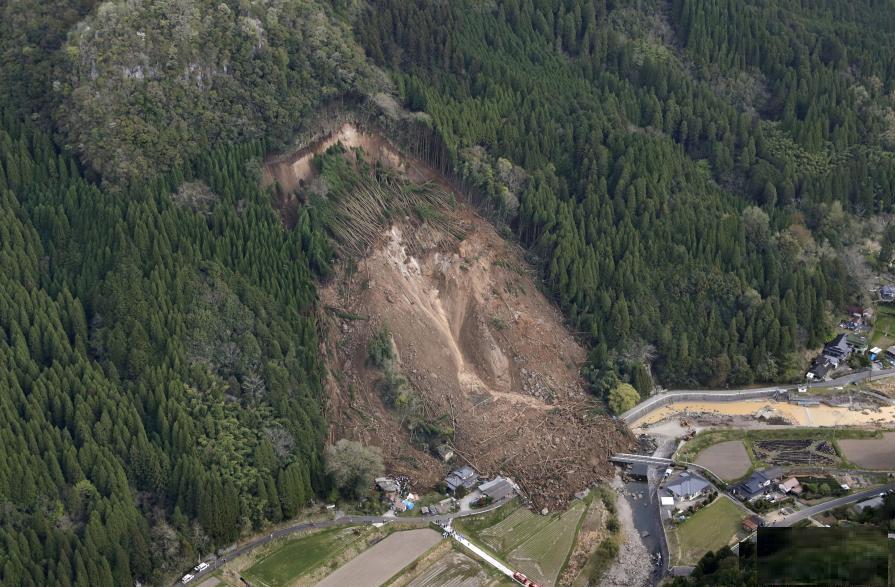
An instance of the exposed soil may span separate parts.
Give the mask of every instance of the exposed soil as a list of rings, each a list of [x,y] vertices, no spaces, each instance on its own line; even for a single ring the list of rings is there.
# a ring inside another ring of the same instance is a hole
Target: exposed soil
[[[367,365],[369,340],[385,326],[390,331],[398,357],[397,367],[422,399],[429,418],[445,416],[454,430],[454,453],[486,475],[501,473],[512,476],[539,508],[557,509],[596,480],[613,475],[609,454],[633,449],[634,441],[624,425],[598,414],[592,398],[584,391],[579,373],[586,352],[564,326],[561,314],[538,289],[535,272],[527,265],[519,248],[501,238],[489,223],[478,217],[457,195],[461,203],[451,212],[464,229],[463,241],[442,238],[429,224],[413,226],[399,218],[383,229],[381,238],[364,257],[338,266],[335,277],[320,288],[321,306],[330,309],[322,315],[321,325],[328,330],[326,355],[331,375],[327,411],[331,440],[346,437],[381,447],[389,473],[409,475],[418,489],[437,483],[451,467],[412,443],[396,413],[385,406],[376,388],[383,373]],[[409,180],[431,179],[434,172],[417,161],[395,160],[396,150],[384,140],[357,132],[351,125],[343,125],[338,137],[359,143],[371,156],[408,175]],[[267,174],[286,186],[292,181],[313,181],[313,168],[305,162],[334,142],[330,139],[294,156],[268,165]]]
[[[321,290],[323,305],[338,308],[342,316],[359,315],[366,320],[330,318],[331,364],[336,376],[330,413],[335,435],[361,439],[382,447],[390,468],[427,484],[438,482],[446,467],[427,453],[411,447],[394,414],[386,409],[375,389],[381,373],[367,366],[368,340],[385,326],[390,330],[399,358],[400,370],[424,399],[431,416],[447,415],[455,432],[453,443],[456,453],[484,474],[506,473],[517,479],[539,506],[554,509],[595,480],[613,473],[607,456],[632,445],[632,439],[610,419],[595,415],[593,403],[582,387],[578,371],[586,353],[564,327],[558,312],[537,288],[519,250],[500,238],[490,225],[463,208],[458,213],[468,227],[466,238],[453,250],[431,249],[417,257],[407,254],[402,226],[392,226],[372,253],[357,263],[356,272],[333,281]]]
[[[632,430],[670,419],[687,417],[704,425],[718,425],[731,424],[741,427],[763,427],[767,424],[758,420],[763,416],[766,421],[780,419],[777,423],[786,423],[797,426],[816,426],[823,427],[892,425],[895,421],[895,406],[885,406],[877,408],[867,406],[851,409],[847,407],[834,407],[825,405],[813,406],[802,406],[781,402],[770,402],[766,400],[746,400],[731,402],[677,402],[661,407],[632,424]]]
[[[293,227],[297,217],[296,210],[300,202],[296,194],[304,186],[313,179],[316,174],[313,164],[313,158],[339,143],[348,150],[360,149],[363,153],[364,159],[370,163],[376,163],[399,172],[415,183],[435,182],[448,186],[447,181],[433,169],[420,160],[403,155],[396,147],[380,134],[371,132],[365,132],[352,122],[343,122],[336,130],[325,135],[307,147],[289,154],[271,157],[266,161],[262,171],[262,186],[268,186],[276,182],[279,187],[279,196],[275,204],[286,224]]]
[[[316,584],[321,587],[377,587],[385,583],[398,572],[441,541],[443,536],[431,529],[418,529],[394,533],[372,547],[366,550]]]
[[[736,440],[715,444],[701,451],[694,462],[707,468],[726,481],[738,479],[748,472],[751,462],[742,441]]]
[[[895,432],[886,432],[881,439],[843,439],[837,441],[845,458],[859,466],[877,470],[895,470]]]
[[[588,577],[579,576],[581,572],[606,535],[605,523],[606,511],[602,500],[597,497],[591,503],[579,530],[576,542],[561,576],[559,581],[559,585],[587,585]]]

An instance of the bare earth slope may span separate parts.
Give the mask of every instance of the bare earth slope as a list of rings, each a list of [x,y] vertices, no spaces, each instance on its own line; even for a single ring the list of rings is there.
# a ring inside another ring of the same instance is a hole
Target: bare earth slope
[[[426,453],[409,446],[398,421],[383,405],[374,387],[380,374],[366,366],[369,337],[387,325],[399,354],[400,370],[422,396],[432,417],[448,413],[455,431],[454,445],[458,454],[484,473],[507,473],[518,479],[539,505],[554,507],[597,479],[611,474],[608,454],[627,446],[629,437],[605,417],[595,416],[592,401],[582,387],[578,372],[586,353],[564,327],[558,311],[538,290],[518,249],[500,238],[489,224],[463,209],[459,213],[468,228],[467,237],[451,250],[433,248],[412,256],[404,242],[439,241],[424,235],[408,240],[407,226],[392,226],[368,257],[358,261],[355,273],[332,282],[321,291],[323,304],[368,320],[332,320],[328,340],[333,341],[331,370],[337,372],[330,418],[336,425],[335,435],[356,438],[382,447],[390,467],[423,482],[436,482],[445,468]]]
[[[566,329],[556,308],[536,287],[537,274],[527,265],[519,248],[499,237],[494,228],[461,203],[451,213],[466,235],[459,243],[424,223],[415,228],[400,218],[388,225],[364,257],[338,267],[336,277],[321,287],[322,324],[327,330],[325,351],[330,371],[328,413],[331,441],[346,437],[381,447],[390,473],[410,475],[418,488],[438,482],[449,468],[424,449],[414,447],[397,414],[384,405],[376,388],[382,372],[367,366],[368,341],[385,326],[390,330],[399,357],[397,366],[423,400],[429,418],[447,415],[455,431],[453,445],[461,461],[469,462],[484,474],[511,474],[540,507],[556,508],[585,486],[612,475],[609,454],[632,447],[632,438],[624,426],[596,413],[594,403],[583,388],[578,372],[586,353]],[[412,181],[435,181],[448,188],[448,182],[419,160],[405,158],[379,135],[358,130],[353,124],[342,124],[335,133],[293,155],[269,161],[265,174],[267,183],[275,179],[289,192],[315,180],[309,159],[337,141],[364,148],[365,156],[399,172]]]

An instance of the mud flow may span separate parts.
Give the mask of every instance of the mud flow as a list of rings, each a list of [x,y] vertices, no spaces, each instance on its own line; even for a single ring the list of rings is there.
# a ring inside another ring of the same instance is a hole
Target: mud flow
[[[411,225],[396,218],[382,226],[381,236],[361,258],[341,260],[335,277],[320,287],[323,327],[327,329],[326,355],[330,373],[328,411],[332,440],[347,437],[382,447],[390,473],[409,475],[417,485],[433,485],[457,462],[468,462],[484,474],[507,474],[515,478],[540,507],[557,508],[586,486],[613,475],[609,454],[631,448],[631,435],[610,419],[599,414],[578,373],[586,352],[563,324],[562,315],[538,287],[537,273],[527,264],[518,246],[505,240],[454,193],[459,204],[451,209],[453,223],[463,225],[462,240],[442,238],[429,223]],[[407,379],[432,419],[442,418],[454,431],[451,444],[458,458],[450,465],[442,462],[410,435],[396,411],[386,406],[378,390],[382,372],[368,364],[368,342],[385,327],[390,332],[397,355],[396,368]],[[298,154],[270,162],[265,173],[269,181],[276,179],[285,190],[295,190],[314,180],[313,156],[341,140],[344,146],[363,146],[365,157],[382,162],[414,182],[433,180],[438,174],[418,161],[405,159],[387,141],[346,124],[334,135]]]

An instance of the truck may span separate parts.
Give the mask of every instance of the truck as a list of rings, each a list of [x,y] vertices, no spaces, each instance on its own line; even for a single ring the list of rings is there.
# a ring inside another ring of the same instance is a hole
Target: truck
[[[512,577],[515,581],[519,583],[525,587],[541,587],[539,584],[532,580],[522,573],[518,571],[514,571]]]

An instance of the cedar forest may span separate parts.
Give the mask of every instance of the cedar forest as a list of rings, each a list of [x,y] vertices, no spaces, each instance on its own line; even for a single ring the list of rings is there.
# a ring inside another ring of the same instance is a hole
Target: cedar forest
[[[891,212],[895,197],[895,8],[886,0],[499,0],[495,2],[406,0],[149,1],[14,0],[0,7],[0,390],[0,585],[161,585],[198,556],[298,513],[311,499],[333,494],[323,467],[323,393],[314,283],[326,277],[334,250],[313,208],[300,210],[295,228],[284,228],[258,178],[263,156],[286,148],[321,108],[339,100],[362,103],[391,92],[408,110],[425,112],[429,161],[456,181],[505,234],[523,244],[549,292],[591,350],[583,374],[596,397],[628,381],[644,394],[651,386],[733,385],[795,379],[805,366],[804,352],[825,342],[833,312],[861,298],[841,255],[867,218]],[[525,170],[519,190],[506,185],[506,162]]]

